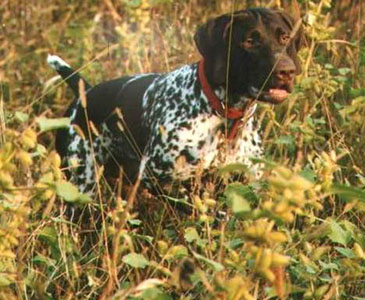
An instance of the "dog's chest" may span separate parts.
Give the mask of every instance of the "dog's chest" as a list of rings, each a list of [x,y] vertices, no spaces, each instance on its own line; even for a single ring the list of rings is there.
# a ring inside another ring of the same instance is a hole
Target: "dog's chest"
[[[226,164],[237,163],[242,163],[249,167],[253,166],[250,158],[262,156],[260,136],[253,125],[253,119],[249,120],[238,129],[237,136],[232,140],[227,140],[227,134],[230,129],[226,127],[225,120],[217,116],[213,115],[209,116],[205,115],[201,115],[191,121],[191,128],[182,128],[176,131],[178,147],[171,147],[167,142],[165,149],[165,159],[172,162],[174,164],[172,177],[176,178],[185,179],[190,177],[198,171],[206,170],[212,167],[218,167]],[[168,136],[167,132],[164,136]]]
[[[213,163],[216,158],[223,140],[224,140],[222,129],[222,119],[214,115],[201,114],[190,120],[188,125],[184,123],[184,126],[178,126],[175,130],[170,127],[171,131],[166,131],[162,139],[162,147],[165,151],[164,160],[169,161],[173,164],[173,177],[180,178],[188,178],[198,169],[208,169]],[[174,135],[175,137],[173,144],[168,141],[169,135]]]
[[[226,163],[240,162],[250,165],[249,157],[261,155],[259,136],[252,124],[252,118],[246,121],[239,130],[236,137],[233,141],[227,141],[225,119],[215,114],[196,79],[196,69],[192,66],[185,66],[154,83],[145,94],[144,101],[144,113],[143,117],[144,123],[149,133],[149,139],[145,152],[148,158],[148,167],[154,170],[154,174],[164,177],[171,177],[181,179],[187,179],[198,171],[203,170]]]

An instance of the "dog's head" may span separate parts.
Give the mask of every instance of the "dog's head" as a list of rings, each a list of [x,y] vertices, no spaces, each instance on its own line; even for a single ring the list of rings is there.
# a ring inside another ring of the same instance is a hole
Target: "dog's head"
[[[198,29],[194,37],[197,47],[204,59],[206,76],[213,87],[228,86],[230,96],[245,96],[263,101],[274,103],[281,103],[292,89],[295,76],[301,72],[300,64],[297,55],[302,39],[302,30],[289,15],[279,10],[260,8],[254,8],[236,12],[232,14],[223,15],[209,21]]]

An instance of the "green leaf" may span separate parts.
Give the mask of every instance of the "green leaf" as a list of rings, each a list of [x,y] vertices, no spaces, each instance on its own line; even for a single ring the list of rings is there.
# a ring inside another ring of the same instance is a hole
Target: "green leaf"
[[[234,214],[238,216],[242,216],[251,211],[251,208],[249,203],[246,199],[246,198],[251,197],[253,197],[253,193],[248,186],[246,186],[240,183],[233,183],[228,186],[225,191],[224,194],[227,199],[228,203],[228,205]]]
[[[343,220],[342,222],[341,220],[341,225],[343,225],[346,231],[347,231],[352,234],[350,235],[353,237],[355,233],[357,230],[357,229],[356,225],[351,222],[347,220]]]
[[[338,71],[338,73],[342,75],[347,75],[350,71],[351,73],[351,69],[349,68],[339,68]]]
[[[191,227],[190,227],[186,229],[185,228],[185,232],[184,236],[185,240],[189,243],[196,242],[198,246],[202,247],[206,247],[205,246],[207,242],[206,240],[201,239],[198,233],[195,228]]]
[[[240,238],[236,238],[226,243],[225,246],[227,249],[231,249],[234,250],[243,245],[244,244],[244,240]]]
[[[337,264],[333,263],[328,263],[321,261],[319,261],[319,263],[321,266],[323,271],[326,270],[339,270],[339,266]],[[343,247],[342,249],[344,249]]]
[[[54,226],[47,226],[42,229],[39,234],[39,238],[45,242],[52,246],[58,247],[58,234]]]
[[[331,231],[328,236],[332,242],[338,243],[343,245],[346,246],[351,240],[351,233],[347,231],[344,230],[338,223],[333,220],[332,219],[329,223],[329,227]]]
[[[171,229],[164,229],[163,232],[163,237],[164,235],[165,239],[172,240],[176,239],[178,237],[178,233],[175,230]]]
[[[352,249],[340,247],[334,247],[337,251],[338,252],[347,258],[351,258],[349,259],[355,258],[355,255],[353,251],[352,250]]]
[[[50,119],[45,117],[41,117],[37,119],[37,122],[39,126],[41,132],[63,128],[67,128],[69,127],[71,123],[70,118],[58,118]]]
[[[294,137],[290,135],[282,135],[284,136],[280,136],[275,142],[276,144],[289,145],[293,145],[295,141]]]
[[[128,220],[128,222],[129,224],[134,226],[138,226],[142,225],[142,221],[138,219],[132,219]]]
[[[209,259],[197,253],[193,252],[193,254],[197,259],[202,261],[204,262],[214,270],[214,271],[219,272],[223,271],[224,269],[223,265],[219,263]]]
[[[164,293],[159,289],[156,287],[154,287],[144,290],[140,297],[145,300],[172,300],[172,298]]]
[[[184,257],[188,256],[188,251],[186,247],[182,245],[176,245],[178,246],[174,246],[169,249],[165,256],[166,259],[180,259]]]
[[[353,98],[359,97],[361,96],[365,96],[365,87],[361,87],[363,88],[351,88],[349,92],[350,92],[350,97]]]
[[[330,187],[330,192],[341,196],[348,200],[353,200],[355,199],[360,201],[365,202],[365,191],[361,189],[352,186],[337,184],[335,184]]]
[[[76,202],[81,197],[82,200],[87,200],[84,198],[88,196],[85,195],[81,196],[79,192],[77,187],[71,183],[63,180],[56,182],[56,191],[57,195],[61,197],[67,202]]]
[[[305,271],[310,274],[315,274],[317,273],[317,269],[312,266],[308,265],[305,266]]]
[[[187,228],[186,227],[184,237],[187,242],[190,243],[195,241],[200,240],[200,237],[198,233],[195,228],[191,227]]]
[[[3,287],[8,286],[14,282],[15,281],[11,279],[8,275],[4,274],[0,274],[0,287]]]
[[[135,268],[140,268],[144,269],[145,267],[149,265],[149,262],[143,255],[135,253],[132,253],[125,255],[122,259],[123,262]]]
[[[14,113],[16,114],[14,115],[15,119],[23,123],[28,121],[29,119],[29,115],[25,113],[18,111]]]
[[[49,258],[51,257],[44,256],[40,254],[38,255],[36,255],[32,260],[33,263],[38,264],[43,264],[47,266],[48,267],[56,267],[57,261],[53,259]]]
[[[76,201],[79,204],[87,204],[92,202],[92,200],[89,195],[85,194],[79,193],[79,195]]]
[[[311,169],[309,167],[305,167],[300,173],[301,176],[311,182],[314,183],[317,177],[316,173]]]
[[[47,154],[47,150],[43,145],[39,144],[37,144],[35,152],[37,156],[45,156]]]
[[[152,243],[154,239],[153,237],[147,235],[137,234],[132,232],[131,231],[130,236],[136,239],[139,239],[147,242],[152,245]]]

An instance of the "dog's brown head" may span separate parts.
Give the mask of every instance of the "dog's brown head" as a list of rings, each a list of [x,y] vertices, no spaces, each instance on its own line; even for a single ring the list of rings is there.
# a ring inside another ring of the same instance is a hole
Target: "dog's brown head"
[[[243,95],[263,101],[274,103],[281,103],[291,91],[296,74],[301,72],[300,64],[297,55],[302,39],[302,30],[289,15],[279,10],[260,8],[254,8],[236,12],[232,14],[223,15],[209,21],[198,29],[194,38],[197,46],[205,61],[205,72],[212,87],[226,86],[228,78],[229,94],[234,97]],[[229,72],[227,77],[227,69]]]

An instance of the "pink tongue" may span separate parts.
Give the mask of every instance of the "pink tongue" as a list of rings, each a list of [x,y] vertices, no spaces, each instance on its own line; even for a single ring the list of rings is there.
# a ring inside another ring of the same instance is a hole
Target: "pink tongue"
[[[275,101],[279,103],[283,101],[287,98],[289,94],[286,90],[280,89],[270,89],[269,92],[270,97],[274,99]]]

